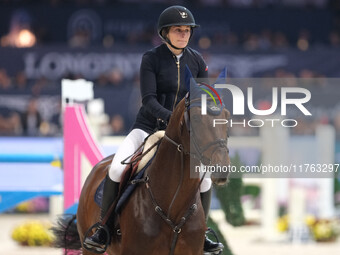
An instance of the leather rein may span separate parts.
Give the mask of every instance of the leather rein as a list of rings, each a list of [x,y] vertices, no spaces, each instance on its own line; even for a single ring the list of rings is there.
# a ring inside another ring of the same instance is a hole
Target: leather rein
[[[131,184],[145,183],[146,188],[150,196],[153,205],[156,212],[171,228],[174,234],[172,240],[169,254],[173,255],[174,253],[177,241],[182,228],[187,221],[193,214],[197,209],[198,207],[196,203],[193,203],[186,211],[183,217],[181,217],[180,221],[177,223],[170,219],[170,212],[173,205],[175,201],[179,194],[180,189],[183,183],[184,167],[184,157],[188,155],[194,158],[199,160],[203,164],[211,164],[211,159],[204,156],[204,152],[208,150],[211,146],[216,146],[212,153],[213,154],[216,149],[220,147],[225,148],[228,150],[227,145],[227,139],[219,139],[215,141],[209,143],[202,148],[199,147],[196,137],[190,126],[190,117],[188,111],[189,111],[191,102],[187,93],[185,100],[185,108],[184,119],[186,126],[194,145],[196,152],[194,153],[186,150],[182,144],[178,143],[172,139],[166,134],[164,136],[165,139],[175,146],[176,146],[177,150],[176,151],[180,153],[181,163],[181,175],[179,183],[174,195],[166,214],[164,211],[159,205],[155,198],[151,188],[150,182],[150,178],[148,174],[148,168],[145,172],[144,178],[135,181]],[[193,195],[191,201],[195,200],[195,197],[205,176],[206,171],[201,178]]]

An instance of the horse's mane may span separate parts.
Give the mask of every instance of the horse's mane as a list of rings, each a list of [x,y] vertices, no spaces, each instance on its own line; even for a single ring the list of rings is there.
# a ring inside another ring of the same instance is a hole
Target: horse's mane
[[[183,98],[177,105],[174,110],[170,118],[167,130],[170,128],[172,129],[176,127],[177,126],[179,134],[180,134],[183,128],[184,122],[185,102],[184,104],[185,99]]]

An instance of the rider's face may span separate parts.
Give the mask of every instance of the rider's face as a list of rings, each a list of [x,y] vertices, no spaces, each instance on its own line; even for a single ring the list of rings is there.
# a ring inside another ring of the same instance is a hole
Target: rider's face
[[[174,46],[180,48],[184,48],[186,47],[188,43],[190,38],[191,30],[190,26],[172,26],[169,31],[168,36],[169,39]]]

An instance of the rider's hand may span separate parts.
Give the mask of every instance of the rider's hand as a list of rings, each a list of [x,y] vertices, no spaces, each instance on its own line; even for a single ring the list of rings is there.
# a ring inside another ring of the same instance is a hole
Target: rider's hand
[[[157,129],[160,130],[165,130],[168,124],[168,122],[162,119],[158,118],[157,121]]]

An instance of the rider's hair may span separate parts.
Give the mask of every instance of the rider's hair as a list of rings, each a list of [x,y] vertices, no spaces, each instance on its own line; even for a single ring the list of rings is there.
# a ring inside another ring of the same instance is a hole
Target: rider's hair
[[[166,38],[169,32],[171,27],[169,26],[170,27],[166,27],[161,30],[161,32],[162,38]]]

